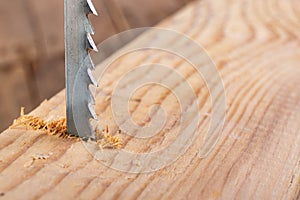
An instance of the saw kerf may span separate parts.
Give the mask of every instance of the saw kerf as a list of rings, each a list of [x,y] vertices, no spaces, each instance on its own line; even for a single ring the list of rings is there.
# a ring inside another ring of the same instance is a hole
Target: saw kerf
[[[91,127],[90,122],[91,118],[97,120],[97,117],[94,108],[95,103],[94,98],[89,88],[91,84],[97,87],[97,82],[94,78],[92,72],[94,65],[89,54],[90,51],[98,51],[96,46],[91,36],[95,33],[88,18],[89,14],[99,15],[98,14],[91,0],[64,0],[65,16],[65,53],[66,87],[66,107],[67,129],[69,134],[78,136],[84,138],[95,138],[95,134]]]

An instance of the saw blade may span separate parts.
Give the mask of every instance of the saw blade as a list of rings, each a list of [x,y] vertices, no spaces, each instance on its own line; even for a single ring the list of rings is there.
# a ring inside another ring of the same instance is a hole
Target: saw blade
[[[89,55],[89,51],[98,51],[96,46],[91,36],[94,34],[94,30],[88,18],[89,13],[90,14],[98,15],[96,10],[91,0],[64,0],[65,16],[65,56],[66,78],[66,104],[67,130],[69,134],[75,135],[84,138],[95,138],[95,134],[91,127],[90,123],[91,119],[98,119],[94,110],[95,101],[90,89],[90,85],[97,86],[97,82],[93,76],[92,70],[94,69],[94,65]]]

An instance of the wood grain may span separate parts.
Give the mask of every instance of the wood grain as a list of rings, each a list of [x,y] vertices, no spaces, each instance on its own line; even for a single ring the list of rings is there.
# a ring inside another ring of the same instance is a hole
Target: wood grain
[[[151,50],[139,51],[125,55],[112,64],[100,80],[100,86],[97,90],[96,111],[99,116],[101,128],[108,125],[113,133],[117,132],[118,128],[113,119],[110,98],[118,80],[126,73],[140,65],[150,63],[162,63],[177,70],[191,85],[198,97],[198,106],[201,117],[198,130],[200,134],[184,154],[174,163],[153,173],[126,173],[106,167],[103,163],[94,159],[81,142],[70,139],[61,139],[38,132],[22,129],[7,130],[0,135],[0,192],[3,198],[50,199],[64,198],[71,199],[187,199],[298,199],[300,179],[300,140],[299,133],[300,103],[300,71],[299,64],[300,52],[299,37],[300,5],[297,0],[224,0],[202,0],[191,3],[174,15],[161,22],[158,26],[178,31],[187,35],[203,46],[216,64],[225,86],[227,104],[226,111],[226,120],[221,137],[213,151],[205,158],[201,159],[198,155],[204,132],[208,129],[210,122],[210,112],[212,108],[209,93],[204,81],[189,64],[180,58],[166,52]],[[153,137],[146,139],[139,139],[122,133],[125,150],[138,153],[155,151],[165,147],[174,141],[174,124],[180,117],[178,102],[175,95],[167,89],[157,85],[147,85],[134,92],[128,107],[134,121],[141,125],[147,124],[155,114],[149,114],[149,110],[153,104],[160,103],[167,113],[166,128]],[[64,90],[50,100],[43,103],[31,113],[47,119],[64,117]],[[133,42],[155,43],[160,38],[148,32]],[[134,75],[123,84],[124,88],[155,72]],[[49,159],[31,161],[36,154],[50,154]],[[179,45],[172,38],[167,38],[164,42],[169,46]],[[155,74],[162,79],[172,79],[169,74]],[[183,83],[175,81],[172,90]],[[128,167],[132,168],[138,163],[131,163]],[[105,67],[106,61],[98,66]],[[190,48],[181,44],[180,48]]]

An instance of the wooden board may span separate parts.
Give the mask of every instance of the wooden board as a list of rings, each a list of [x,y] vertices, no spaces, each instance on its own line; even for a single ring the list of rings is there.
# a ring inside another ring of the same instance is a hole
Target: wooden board
[[[114,134],[118,130],[111,112],[110,97],[116,83],[127,72],[142,64],[153,63],[160,63],[177,69],[191,85],[197,94],[199,112],[201,116],[198,128],[199,136],[179,159],[164,168],[151,173],[126,173],[107,167],[105,161],[96,161],[81,142],[49,136],[39,132],[22,129],[7,130],[0,135],[0,193],[3,198],[11,198],[71,199],[75,198],[84,199],[200,199],[298,199],[300,179],[300,139],[299,135],[300,99],[300,70],[299,65],[300,51],[299,38],[300,3],[296,0],[226,0],[202,0],[187,5],[184,9],[157,25],[184,33],[205,47],[218,69],[224,84],[227,102],[226,111],[226,121],[220,138],[216,146],[206,158],[200,158],[199,151],[204,133],[209,127],[212,106],[205,82],[190,66],[180,58],[166,52],[151,50],[140,51],[123,56],[108,69],[99,83],[96,111],[99,116],[101,128],[108,125]],[[147,124],[154,115],[149,110],[153,104],[159,103],[168,112],[166,125],[167,129],[148,139],[140,139],[121,133],[124,144],[122,149],[136,153],[147,153],[163,149],[171,143],[175,137],[173,127],[179,119],[179,106],[173,93],[163,87],[155,85],[147,85],[134,92],[128,108],[137,124]],[[32,114],[48,119],[65,117],[64,90],[50,100],[40,105]],[[191,48],[171,38],[160,38],[149,31],[136,40],[145,44],[165,43],[167,47],[179,45],[179,48]],[[124,88],[143,79],[153,72],[139,73],[125,82]],[[48,155],[46,160],[31,160],[38,154]],[[129,170],[144,163],[129,162],[127,165]],[[168,74],[156,74],[163,79],[168,78]],[[174,89],[183,83],[174,81]],[[105,62],[98,67],[106,67]],[[153,159],[150,165],[158,161]]]

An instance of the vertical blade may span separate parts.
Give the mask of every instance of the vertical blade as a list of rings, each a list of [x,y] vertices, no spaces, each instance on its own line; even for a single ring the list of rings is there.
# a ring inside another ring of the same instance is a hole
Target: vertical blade
[[[90,123],[91,118],[96,119],[97,117],[93,107],[94,101],[89,88],[90,84],[97,85],[97,83],[91,71],[94,67],[94,65],[88,54],[92,50],[97,51],[97,48],[91,36],[94,32],[93,28],[90,23],[87,16],[90,14],[98,15],[96,10],[90,0],[64,0],[65,5],[65,47],[66,87],[66,100],[67,122],[68,134],[76,135],[85,138],[94,138],[95,136],[91,128]]]

